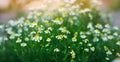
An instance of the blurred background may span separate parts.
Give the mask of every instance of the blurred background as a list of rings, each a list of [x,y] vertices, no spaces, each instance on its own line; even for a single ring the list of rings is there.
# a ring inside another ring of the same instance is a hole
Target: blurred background
[[[44,3],[40,0],[0,0],[0,24],[4,24],[8,22],[9,20],[10,19],[11,19],[22,16],[26,14],[33,9],[37,9],[41,7],[44,7],[42,6],[46,3]],[[102,11],[104,13],[109,13],[111,17],[110,17],[114,25],[117,25],[119,28],[120,26],[119,22],[120,23],[119,19],[120,21],[120,0],[101,0],[102,2],[101,6],[100,4],[99,7],[100,11]],[[54,5],[51,4],[51,6],[53,6],[60,5],[58,3],[54,3],[53,1]],[[45,1],[49,1],[51,0],[47,0]]]

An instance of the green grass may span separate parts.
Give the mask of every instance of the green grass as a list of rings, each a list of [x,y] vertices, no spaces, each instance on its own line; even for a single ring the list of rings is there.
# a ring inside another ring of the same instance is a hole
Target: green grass
[[[92,4],[88,7],[85,7],[84,5],[84,9],[79,6],[76,10],[76,8],[72,8],[70,7],[76,5],[74,4],[70,6],[66,6],[66,3],[63,8],[68,8],[70,9],[65,9],[65,11],[61,12],[56,9],[52,11],[42,10],[34,11],[28,14],[27,16],[21,17],[12,21],[3,27],[4,31],[6,35],[4,35],[4,41],[3,41],[1,46],[0,47],[0,62],[9,62],[7,61],[14,62],[60,62],[109,62],[116,58],[120,56],[120,50],[119,52],[120,46],[120,35],[119,37],[120,32],[119,29],[118,29],[110,24],[107,20],[102,18],[99,11],[95,9],[96,8],[91,6]],[[73,15],[71,15],[71,12],[76,13]]]

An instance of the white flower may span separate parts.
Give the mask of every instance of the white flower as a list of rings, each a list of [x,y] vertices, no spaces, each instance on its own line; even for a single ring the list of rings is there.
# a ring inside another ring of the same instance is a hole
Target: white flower
[[[94,32],[97,34],[101,33],[100,32],[97,28]]]
[[[115,36],[117,36],[120,35],[116,32],[112,34]]]
[[[114,38],[113,35],[109,35],[108,38],[109,40],[110,38],[110,40]]]
[[[40,35],[39,37],[39,34],[37,34],[31,39],[36,41],[39,42],[43,39],[42,38]]]
[[[62,24],[63,22],[62,18],[56,18],[56,19],[52,21],[57,24]]]
[[[105,37],[102,37],[103,42],[104,41],[107,41],[108,39],[108,38],[104,36]]]
[[[120,57],[120,53],[117,52],[116,54],[119,58]]]
[[[48,30],[43,31],[47,34],[49,34],[51,32]]]
[[[87,48],[84,49],[85,52],[89,52],[89,49]]]
[[[118,45],[120,46],[120,41],[119,41],[115,44]]]
[[[74,42],[78,41],[77,40],[76,37],[73,37],[72,40]]]
[[[80,10],[80,13],[84,13],[92,11],[88,8],[84,8],[86,9]]]
[[[111,62],[120,62],[120,58],[116,58],[116,59]]]
[[[90,43],[86,44],[89,46],[92,46],[92,44]]]
[[[22,31],[22,29],[18,29],[18,33],[21,33]]]
[[[29,41],[29,38],[27,37],[26,36],[25,41]]]
[[[60,52],[60,51],[57,47],[56,49],[55,47],[54,52]]]
[[[96,28],[101,29],[104,27],[102,25],[98,23],[99,24],[95,25]]]
[[[12,34],[13,32],[11,27],[7,28],[4,30],[7,31],[8,34]]]
[[[23,30],[28,31],[28,28],[26,27],[23,28],[25,29]]]
[[[9,20],[9,22],[8,23],[12,26],[14,26],[18,24],[17,22],[13,20]]]
[[[82,38],[86,38],[86,35],[81,35],[80,37]]]
[[[84,35],[86,33],[84,32],[80,32],[80,35]]]
[[[15,34],[11,34],[9,38],[12,39],[14,39],[16,35]]]
[[[93,18],[92,14],[89,13],[88,15],[91,21]]]
[[[111,60],[107,57],[105,59],[107,60]]]
[[[93,24],[92,23],[88,23],[87,28],[92,30],[93,28]]]
[[[85,33],[88,35],[90,35],[92,33],[89,31]]]
[[[81,45],[84,43],[80,42],[78,43]]]
[[[21,33],[17,33],[17,34],[14,35],[17,36],[18,36],[18,37],[22,35]]]
[[[28,26],[33,27],[37,25],[37,23],[35,22],[33,22]]]
[[[48,37],[46,41],[49,42],[52,40],[49,38]]]
[[[74,57],[75,59],[76,54],[73,49],[70,53],[73,59]]]
[[[108,24],[105,25],[106,28],[110,28],[110,25]]]
[[[90,47],[91,51],[95,52],[93,51],[95,51],[95,47],[91,47],[91,49]]]
[[[118,30],[120,29],[116,26],[114,26],[113,29]]]
[[[95,37],[93,38],[93,42],[98,42],[99,40],[99,38]]]
[[[60,27],[59,30],[63,33],[71,34],[70,33],[66,28],[67,27]]]
[[[63,35],[59,34],[61,35],[57,35],[56,38],[58,39],[62,39],[63,37]]]
[[[26,45],[28,44],[24,43],[19,44],[23,47],[28,46]]]
[[[63,38],[67,38],[67,36],[65,35],[63,35]]]
[[[87,42],[90,40],[86,39],[84,41],[85,43],[89,43]]]
[[[48,30],[52,31],[54,29],[52,27],[48,27]]]
[[[106,53],[107,55],[111,55],[112,53],[109,49]]]
[[[103,32],[110,33],[110,30],[106,28],[105,28],[101,31]]]
[[[35,34],[37,33],[34,31],[33,30],[30,34],[30,35]]]
[[[17,43],[23,42],[22,41],[19,37],[16,42]]]

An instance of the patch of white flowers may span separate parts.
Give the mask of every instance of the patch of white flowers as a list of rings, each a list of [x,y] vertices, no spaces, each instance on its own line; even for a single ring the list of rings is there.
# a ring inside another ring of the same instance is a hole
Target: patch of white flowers
[[[9,41],[14,42],[20,46],[22,47],[26,47],[29,45],[31,45],[31,47],[37,45],[39,45],[38,48],[41,46],[41,48],[45,48],[46,47],[51,48],[51,49],[53,52],[62,53],[63,49],[60,48],[62,43],[62,46],[66,46],[65,47],[70,49],[69,53],[70,53],[72,59],[76,58],[77,56],[77,50],[78,49],[74,50],[73,46],[78,46],[74,48],[76,48],[80,49],[85,53],[97,52],[96,51],[97,49],[98,51],[100,47],[103,47],[103,51],[104,49],[105,51],[106,56],[112,55],[114,52],[114,51],[107,47],[105,44],[113,42],[115,46],[119,47],[120,45],[120,35],[118,31],[120,29],[117,27],[113,27],[109,24],[101,24],[99,23],[95,24],[91,22],[87,23],[85,24],[87,25],[82,24],[81,26],[79,23],[81,21],[78,16],[81,16],[81,14],[85,15],[86,13],[89,18],[90,16],[90,20],[94,19],[93,18],[93,15],[89,12],[93,11],[89,8],[80,9],[79,5],[73,5],[71,8],[69,5],[65,5],[65,7],[54,10],[56,9],[54,9],[49,12],[49,11],[45,13],[38,11],[34,11],[29,14],[28,15],[26,18],[22,17],[17,21],[11,20],[7,26],[6,24],[5,30],[7,35],[9,35],[5,38]],[[75,0],[64,0],[65,3],[68,2],[71,4],[72,4],[77,1]],[[120,56],[120,52],[116,52],[116,56]],[[55,12],[59,12],[60,15],[59,15],[60,17],[54,14],[59,14],[57,13]],[[107,60],[109,60],[109,57],[104,58]],[[84,25],[84,29],[83,30],[80,28],[83,28],[82,25]],[[100,44],[103,45],[98,48],[98,47]],[[0,26],[0,28],[3,28],[3,26]],[[88,12],[90,14],[87,14]],[[112,28],[113,30],[113,31],[111,30]],[[60,0],[55,0],[58,1]],[[97,1],[92,1],[95,2]],[[44,0],[46,1],[48,0]],[[79,25],[79,29],[78,27]],[[76,28],[77,26],[77,30]],[[66,9],[67,8],[69,9]],[[78,9],[80,10],[77,10]],[[50,13],[51,12],[53,13]],[[68,17],[69,16],[71,17]],[[66,45],[67,44],[69,45]]]

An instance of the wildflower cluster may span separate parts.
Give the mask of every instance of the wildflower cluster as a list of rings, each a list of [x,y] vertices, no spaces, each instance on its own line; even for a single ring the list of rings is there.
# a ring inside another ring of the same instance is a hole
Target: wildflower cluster
[[[6,34],[5,38],[5,42],[9,42],[7,43],[11,51],[14,52],[17,57],[23,62],[31,62],[29,61],[38,62],[83,62],[103,62],[108,61],[108,62],[112,60],[116,57],[120,57],[120,50],[119,52],[120,46],[120,37],[119,28],[113,26],[105,22],[104,19],[101,18],[96,9],[94,9],[91,7],[85,7],[86,5],[85,6],[84,0],[80,0],[80,4],[74,4],[78,2],[78,0],[64,0],[64,3],[66,3],[64,7],[60,6],[60,8],[55,9],[51,10],[49,9],[50,11],[43,10],[33,11],[29,13],[27,17],[22,17],[17,20],[18,21],[12,20],[10,20],[8,24],[4,26]],[[84,8],[82,8],[83,6],[84,6]],[[58,1],[60,0],[55,0]],[[102,20],[104,21],[99,21]],[[36,60],[31,60],[34,59]],[[47,0],[43,0],[45,1]]]

